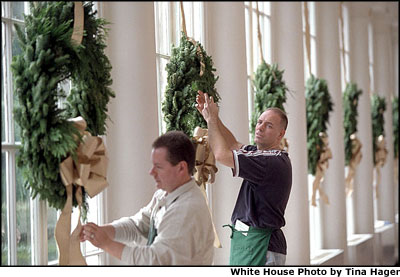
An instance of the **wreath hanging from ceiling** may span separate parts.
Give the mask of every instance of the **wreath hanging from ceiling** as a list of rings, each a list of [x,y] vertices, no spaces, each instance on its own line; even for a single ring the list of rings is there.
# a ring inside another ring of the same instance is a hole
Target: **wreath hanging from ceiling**
[[[83,6],[84,26],[81,31],[82,39],[80,44],[71,38],[74,31],[74,2],[35,2],[30,4],[30,14],[24,16],[25,22],[25,30],[16,24],[15,27],[22,53],[14,57],[11,66],[14,79],[14,92],[17,96],[18,102],[14,111],[16,121],[21,128],[21,146],[17,159],[17,165],[21,168],[24,179],[24,184],[31,192],[33,198],[39,195],[40,199],[48,201],[49,206],[59,209],[63,208],[67,198],[66,188],[61,180],[59,166],[61,161],[71,154],[76,159],[75,150],[81,140],[82,135],[72,122],[67,119],[80,116],[87,122],[87,130],[92,136],[104,135],[106,130],[107,105],[111,97],[116,97],[110,87],[112,83],[111,74],[111,65],[108,58],[104,53],[108,22],[101,18],[97,18],[91,2],[84,2]],[[69,80],[71,81],[71,89],[69,94],[62,88],[62,84]],[[87,204],[85,200],[85,190],[83,200],[84,216],[87,209]],[[59,107],[60,100],[64,102],[64,108]],[[73,203],[74,207],[78,204],[74,196]]]

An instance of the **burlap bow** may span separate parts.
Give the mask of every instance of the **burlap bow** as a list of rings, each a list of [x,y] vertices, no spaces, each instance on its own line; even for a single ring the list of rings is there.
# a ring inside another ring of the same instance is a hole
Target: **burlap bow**
[[[379,192],[378,187],[380,185],[381,179],[381,174],[380,170],[383,166],[385,164],[388,151],[386,150],[385,145],[385,141],[383,135],[380,135],[377,139],[377,148],[375,154],[375,158],[376,180],[375,184],[376,194],[376,198],[380,197],[379,196]]]
[[[332,153],[329,147],[328,146],[328,138],[326,134],[322,132],[319,135],[321,138],[323,142],[323,146],[321,151],[319,160],[317,164],[316,172],[315,177],[313,184],[312,202],[310,203],[314,206],[318,206],[316,204],[316,191],[319,190],[319,194],[321,199],[327,204],[329,204],[328,196],[325,193],[320,185],[321,182],[323,182],[325,172],[329,165],[328,160],[332,158]]]
[[[71,156],[65,159],[60,165],[60,172],[61,178],[66,188],[67,194],[67,200],[55,228],[55,236],[59,252],[59,265],[87,265],[80,251],[80,240],[79,236],[82,228],[80,217],[80,213],[82,201],[82,185],[90,197],[94,197],[108,186],[106,178],[107,172],[108,159],[106,156],[106,150],[102,140],[100,137],[91,136],[89,132],[85,131],[86,127],[86,122],[81,116],[70,120],[81,133],[83,142],[80,143],[76,151],[77,156],[77,160],[73,160]],[[75,196],[79,206],[78,224],[74,231],[70,235],[71,225],[72,199],[73,185],[77,186]]]
[[[280,143],[280,148],[285,151],[288,152],[289,152],[289,141],[285,138],[283,138]]]
[[[351,159],[349,163],[348,173],[346,179],[345,178],[346,188],[346,194],[348,197],[352,195],[354,184],[354,177],[356,170],[356,168],[360,162],[362,157],[361,149],[362,145],[361,143],[356,136],[356,134],[355,133],[350,136],[350,138],[352,145],[352,155]]]
[[[215,158],[212,152],[208,143],[208,130],[200,127],[196,127],[194,133],[193,141],[196,145],[196,158],[195,167],[196,171],[194,175],[195,180],[201,189],[206,200],[208,208],[209,206],[208,200],[206,194],[206,183],[214,183],[215,179],[215,174],[218,170],[215,164]],[[217,233],[213,222],[214,235],[215,233],[214,247],[221,248],[221,244]],[[209,208],[210,214],[211,216],[211,212]]]

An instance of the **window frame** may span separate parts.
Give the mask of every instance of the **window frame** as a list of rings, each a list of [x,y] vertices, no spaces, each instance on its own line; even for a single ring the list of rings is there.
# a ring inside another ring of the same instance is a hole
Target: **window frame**
[[[247,64],[247,77],[248,99],[248,119],[250,124],[251,122],[252,115],[254,111],[254,105],[255,91],[253,83],[254,78],[254,74],[261,63],[260,48],[258,38],[258,25],[252,23],[257,22],[257,10],[255,2],[249,1],[244,2],[245,8],[246,48]],[[263,42],[271,42],[271,2],[257,2],[263,4],[259,8],[260,30],[262,38],[262,50],[264,59],[266,63],[271,64],[272,60],[272,48],[270,44],[266,44]],[[249,141],[252,141],[253,134],[249,133]]]
[[[4,141],[2,137],[2,152],[5,156],[5,164],[6,218],[7,226],[6,230],[7,242],[7,265],[18,265],[17,249],[17,209],[16,204],[17,200],[16,193],[16,154],[21,145],[21,141],[16,141],[15,126],[13,118],[13,110],[14,104],[12,74],[10,67],[12,60],[12,40],[13,28],[14,23],[20,24],[24,24],[23,20],[12,18],[12,9],[11,2],[2,2],[2,28],[4,28],[2,48],[3,52],[2,61],[2,78],[4,82],[2,88],[2,95],[4,106],[4,127]],[[47,231],[48,225],[48,207],[46,201],[41,201],[38,196],[33,200],[29,195],[30,217],[30,265],[58,265],[58,250],[57,253],[57,259],[53,261],[48,261],[48,235]],[[95,222],[101,225],[105,222],[105,196],[103,191],[98,196],[88,201],[96,201],[97,209],[94,216]],[[97,263],[99,265],[105,264],[105,255],[104,251],[98,248],[94,250],[86,252],[88,242],[81,243],[81,248],[83,255],[86,259],[94,256],[98,256]],[[102,7],[103,3],[94,2],[94,7],[98,12],[98,16],[102,17]],[[29,2],[24,2],[24,13],[29,13]],[[77,221],[72,219],[72,225],[74,229]],[[61,212],[57,210],[57,221]]]

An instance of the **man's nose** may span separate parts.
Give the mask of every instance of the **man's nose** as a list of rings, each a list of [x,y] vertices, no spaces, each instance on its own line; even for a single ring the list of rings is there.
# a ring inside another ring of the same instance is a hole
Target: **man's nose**
[[[154,167],[152,167],[149,172],[150,175],[154,176],[155,174]]]

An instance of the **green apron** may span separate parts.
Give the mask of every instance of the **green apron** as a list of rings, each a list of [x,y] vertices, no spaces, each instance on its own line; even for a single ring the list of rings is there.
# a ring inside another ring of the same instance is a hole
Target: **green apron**
[[[155,223],[153,217],[150,222],[150,227],[148,235],[148,240],[146,245],[148,246],[152,244],[154,240],[157,235],[157,229],[155,227]]]
[[[271,235],[272,229],[268,228],[264,229],[253,227],[250,226],[248,231],[240,231],[236,230],[233,226],[229,225],[223,225],[223,228],[227,226],[231,228],[232,232],[231,236],[230,261],[229,260],[230,265],[235,265],[244,266],[248,265],[263,266],[266,264],[266,256]],[[247,233],[247,236],[246,236],[242,233]]]

